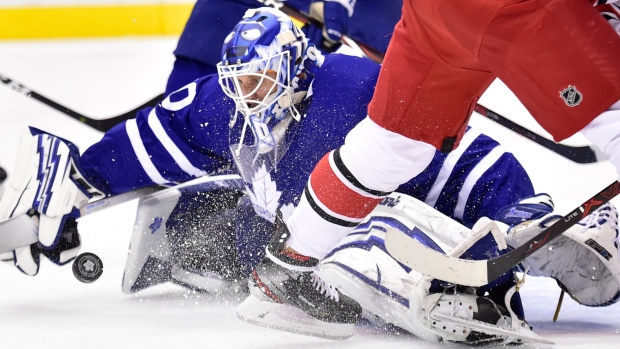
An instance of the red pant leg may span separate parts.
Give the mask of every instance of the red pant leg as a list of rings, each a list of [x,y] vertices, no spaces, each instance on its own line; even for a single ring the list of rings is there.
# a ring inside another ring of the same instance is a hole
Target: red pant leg
[[[502,8],[485,32],[480,52],[480,61],[492,70],[513,92],[541,125],[559,141],[574,134],[620,99],[620,37],[587,0],[533,0]]]
[[[620,65],[614,63],[614,58],[620,57],[620,39],[588,1],[580,0],[469,0],[465,3],[452,0],[406,0],[403,9],[403,16],[396,29],[388,50],[373,99],[369,108],[369,115],[377,123],[387,129],[417,140],[421,140],[440,148],[446,138],[460,138],[472,106],[497,75],[517,96],[539,122],[559,141],[578,131],[620,98]]]
[[[444,33],[431,33],[426,30],[426,26],[434,22],[431,9],[414,9],[409,2],[405,1],[402,19],[397,25],[386,54],[375,92],[369,107],[369,116],[376,123],[384,128],[403,135],[409,138],[426,142],[441,150],[451,151],[450,140],[458,142],[464,131],[473,107],[480,96],[495,78],[491,73],[480,68],[473,54],[466,53],[454,39],[443,41]],[[454,63],[445,58],[454,56],[463,58],[463,62]],[[437,52],[436,39],[443,43],[442,52]],[[425,2],[416,0],[416,4]],[[429,6],[435,5],[432,0]]]

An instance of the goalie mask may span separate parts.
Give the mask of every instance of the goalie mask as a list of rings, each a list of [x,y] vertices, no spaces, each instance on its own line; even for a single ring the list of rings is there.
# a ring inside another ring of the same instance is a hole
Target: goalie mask
[[[239,171],[246,182],[253,182],[276,168],[277,163],[286,152],[297,128],[295,124],[300,121],[301,116],[297,106],[305,96],[312,76],[308,67],[316,67],[319,58],[314,47],[284,13],[270,8],[249,9],[225,40],[222,51],[222,60],[217,66],[220,85],[227,96],[234,100],[236,107],[236,111],[230,122],[229,145]]]

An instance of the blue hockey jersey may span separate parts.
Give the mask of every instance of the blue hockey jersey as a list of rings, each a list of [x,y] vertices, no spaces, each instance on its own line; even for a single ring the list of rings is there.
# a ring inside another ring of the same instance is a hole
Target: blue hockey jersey
[[[216,66],[221,60],[221,49],[223,41],[242,17],[248,8],[256,8],[265,6],[262,2],[255,0],[198,0],[195,5],[180,37],[174,52],[176,59],[166,87],[166,95],[199,77],[217,72]],[[393,30],[401,14],[402,0],[356,0],[354,13],[348,22],[347,34],[352,38],[384,53],[391,38]],[[309,13],[310,4],[315,0],[285,0],[285,4],[304,13]]]
[[[206,76],[175,92],[154,108],[141,110],[135,119],[120,124],[106,133],[102,140],[85,151],[81,158],[83,169],[94,184],[102,186],[115,194],[150,185],[172,185],[205,175],[236,171],[228,143],[228,124],[235,111],[234,103],[222,91],[215,76]],[[302,102],[303,117],[300,123],[290,126],[299,128],[296,137],[274,171],[264,175],[256,182],[247,184],[254,209],[261,217],[273,222],[277,208],[287,217],[298,202],[308,177],[315,165],[323,155],[343,144],[346,133],[367,116],[367,106],[372,97],[380,66],[366,59],[334,54],[326,56],[312,83],[312,94]],[[528,175],[516,159],[491,138],[471,129],[466,132],[459,148],[450,154],[437,153],[433,161],[423,173],[401,186],[398,190],[425,202],[470,227],[481,216],[493,217],[499,208],[534,194],[533,188]]]

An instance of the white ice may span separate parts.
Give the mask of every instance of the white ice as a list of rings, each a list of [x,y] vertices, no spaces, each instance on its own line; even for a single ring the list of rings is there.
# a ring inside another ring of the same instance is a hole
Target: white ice
[[[365,325],[357,327],[355,335],[347,341],[332,341],[281,332],[247,324],[237,319],[234,310],[244,296],[218,296],[194,293],[172,285],[158,286],[134,295],[122,294],[120,285],[135,212],[135,201],[82,218],[79,223],[84,251],[96,253],[104,262],[104,275],[93,284],[82,284],[74,278],[70,266],[58,267],[45,260],[37,277],[26,277],[10,265],[0,265],[0,348],[85,348],[89,349],[132,348],[156,349],[181,348],[420,348],[456,347],[452,344],[429,345],[410,335],[385,331]],[[104,118],[121,114],[162,92],[172,65],[176,39],[171,37],[141,38],[128,37],[117,39],[29,41],[0,41],[0,75],[14,79],[48,98],[93,118]],[[554,323],[552,318],[560,291],[554,281],[528,277],[522,292],[528,321],[537,332],[556,342],[556,348],[620,348],[620,305],[598,308],[582,307],[566,296],[558,321]],[[559,212],[566,213],[616,179],[611,164],[577,165],[479,116],[473,116],[472,124],[501,141],[518,157],[529,172],[538,191],[552,194]],[[20,130],[28,124],[71,140],[83,150],[101,138],[101,133],[1,84],[0,91],[0,164],[10,172],[14,166]],[[544,133],[514,96],[499,81],[483,96],[480,103],[534,130]],[[585,144],[584,139],[577,136],[567,141],[571,144]]]

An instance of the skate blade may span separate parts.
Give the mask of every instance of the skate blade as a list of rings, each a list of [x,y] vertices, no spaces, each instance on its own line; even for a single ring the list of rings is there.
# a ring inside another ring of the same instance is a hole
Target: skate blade
[[[212,294],[228,294],[247,293],[247,280],[230,281],[215,273],[203,272],[199,274],[198,273],[185,270],[177,266],[173,266],[171,272],[171,278],[173,283],[180,285],[184,287],[202,292],[206,292]]]
[[[469,328],[474,331],[482,332],[488,334],[493,335],[506,336],[518,339],[520,343],[529,344],[536,344],[537,347],[546,348],[553,346],[554,342],[543,337],[528,329],[521,328],[519,332],[515,332],[501,327],[475,320],[469,320],[435,313],[431,313],[431,318],[435,320],[456,323]]]
[[[251,293],[250,296],[237,308],[236,313],[239,318],[244,321],[259,326],[299,334],[334,340],[342,340],[352,337],[354,330],[354,324],[343,324],[323,322],[307,314],[300,309],[290,305],[261,300]]]

